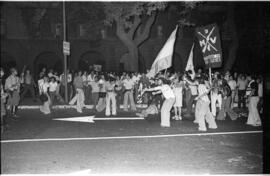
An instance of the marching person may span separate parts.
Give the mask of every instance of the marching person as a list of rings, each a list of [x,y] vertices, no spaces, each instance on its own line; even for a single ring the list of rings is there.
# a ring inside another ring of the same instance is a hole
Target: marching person
[[[124,91],[124,111],[128,111],[128,99],[130,102],[131,110],[134,111],[136,111],[136,107],[135,105],[133,93],[134,87],[134,82],[131,78],[130,80],[130,76],[128,73],[126,76],[126,79],[123,80],[123,85],[125,90]]]
[[[203,77],[205,76],[201,76],[199,79],[198,91],[198,95],[195,99],[197,100],[195,111],[195,119],[196,119],[199,126],[198,130],[201,131],[207,131],[205,121],[209,124],[209,128],[214,129],[218,128],[217,127],[215,120],[211,112],[209,107],[210,101],[208,97],[208,95],[210,91],[209,87],[208,89],[205,83],[206,82],[206,78]]]
[[[8,102],[7,103],[10,107],[12,117],[18,117],[16,113],[17,113],[17,111],[20,99],[20,84],[21,82],[18,76],[17,77],[18,73],[17,70],[15,68],[11,68],[10,71],[11,72],[10,76],[6,79],[5,84],[5,89],[8,93],[9,94],[8,98]]]
[[[239,117],[238,116],[233,110],[231,107],[231,91],[230,87],[227,83],[225,79],[223,80],[222,81],[221,89],[222,95],[222,99],[223,97],[222,102],[221,109],[218,115],[217,120],[225,120],[227,113],[231,119],[231,120],[235,120]]]
[[[73,83],[76,91],[76,95],[73,97],[69,103],[69,105],[74,105],[76,101],[77,102],[76,107],[77,112],[82,113],[82,108],[85,107],[85,102],[84,104],[85,98],[83,90],[83,84],[82,73],[83,72],[79,71],[77,76],[74,79]]]
[[[239,109],[244,108],[245,110],[246,106],[245,97],[247,85],[247,80],[246,82],[245,76],[241,75],[240,78],[237,83],[238,93],[238,108],[241,108]]]
[[[110,116],[111,114],[111,109],[112,111],[112,115],[115,116],[116,114],[116,97],[115,88],[116,84],[115,83],[115,79],[111,77],[110,76],[109,81],[106,82],[105,87],[107,93],[106,94],[106,109],[105,114],[106,116]]]
[[[230,86],[231,92],[231,108],[234,108],[234,104],[236,93],[236,88],[237,84],[235,80],[234,80],[232,75],[230,75],[229,78],[228,85]]]
[[[214,78],[212,82],[212,88],[213,88],[211,92],[211,111],[215,119],[216,115],[216,108],[217,110],[216,102],[218,102],[219,111],[221,109],[222,103],[222,96],[220,92],[221,79],[219,75],[217,74],[219,73],[215,73],[214,76]]]
[[[99,88],[100,90],[99,86],[98,77],[96,76],[95,78],[94,76],[94,80],[88,83],[91,87],[92,95],[93,109],[95,110],[98,103],[99,97]]]
[[[34,79],[29,69],[27,69],[25,75],[23,75],[23,91],[21,95],[21,100],[23,100],[25,95],[29,90],[30,92],[34,102],[36,102],[36,98],[35,91],[36,83],[35,85]]]
[[[192,111],[195,98],[198,94],[198,90],[197,89],[198,83],[196,79],[194,80],[192,79],[190,75],[193,73],[191,71],[187,71],[189,72],[184,76],[185,80],[184,80],[188,85],[188,89],[191,91],[186,91],[187,94],[186,95],[187,101],[186,99],[187,103],[187,111],[185,116],[190,118],[191,116]]]
[[[43,105],[40,106],[40,111],[45,114],[50,114],[51,112],[50,108],[51,104],[51,100],[49,95],[48,92],[50,90],[48,90],[50,86],[49,82],[49,78],[47,76],[43,76],[40,80],[38,80],[39,91],[40,97],[41,102],[42,100]]]
[[[176,76],[178,77],[174,78],[172,87],[173,89],[174,94],[176,98],[176,100],[173,106],[174,106],[175,117],[174,115],[173,119],[178,120],[182,120],[181,113],[182,103],[183,99],[182,101],[183,94],[182,93],[184,85],[183,81],[181,81],[180,77]]]
[[[166,85],[166,80],[163,78],[159,78],[158,81],[158,85],[157,87],[145,89],[144,91],[158,91],[153,93],[153,94],[157,94],[162,93],[163,97],[164,95],[165,100],[163,103],[161,110],[161,127],[170,127],[170,113],[171,109],[173,106],[175,102],[175,96],[172,89],[171,88],[167,83]]]
[[[257,126],[261,126],[261,121],[257,107],[259,101],[258,90],[258,83],[256,81],[252,81],[251,85],[250,83],[251,93],[249,94],[248,101],[248,110],[249,110],[247,122],[246,124],[248,125]],[[255,80],[254,78],[251,80]]]

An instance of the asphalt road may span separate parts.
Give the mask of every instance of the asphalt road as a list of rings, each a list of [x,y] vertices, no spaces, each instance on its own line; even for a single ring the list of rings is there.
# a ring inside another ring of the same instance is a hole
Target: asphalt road
[[[91,110],[85,110],[83,114],[79,114],[73,109],[68,110],[59,110],[55,111],[50,115],[43,115],[37,110],[21,110],[19,113],[21,117],[18,121],[8,121],[12,129],[2,135],[1,152],[1,172],[5,174],[56,174],[61,173],[63,174],[90,169],[92,174],[111,173],[140,173],[145,174],[149,173],[168,174],[204,174],[209,173],[213,174],[246,173],[262,173],[263,165],[263,144],[262,133],[246,134],[225,134],[201,136],[196,135],[192,136],[181,136],[159,137],[155,138],[147,137],[116,139],[122,136],[140,136],[186,134],[198,134],[197,125],[192,123],[192,119],[184,119],[181,121],[171,121],[171,128],[161,128],[158,120],[147,121],[145,120],[119,120],[97,121],[94,123],[76,122],[56,121],[52,119],[58,118],[94,115]],[[262,127],[253,127],[245,125],[246,118],[241,118],[235,121],[217,121],[218,129],[214,130],[208,130],[207,133],[253,131],[261,131]],[[53,138],[76,138],[77,140],[57,141],[37,141],[4,143],[4,141],[10,140],[27,139],[51,139]],[[135,113],[128,113],[120,112],[117,117],[135,117]],[[116,137],[116,138],[96,139],[92,139],[98,137]],[[100,118],[105,117],[102,112],[96,115]],[[78,140],[78,138],[88,138],[84,140]]]

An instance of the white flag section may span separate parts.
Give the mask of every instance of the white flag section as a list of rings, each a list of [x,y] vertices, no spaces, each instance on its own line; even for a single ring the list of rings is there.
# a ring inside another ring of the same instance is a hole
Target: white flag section
[[[189,56],[186,67],[185,71],[191,70],[192,72],[191,78],[194,79],[195,75],[194,67],[193,60],[193,53],[194,43],[193,43]]]
[[[173,32],[172,32],[170,36],[161,50],[158,54],[155,60],[152,65],[151,69],[147,75],[149,78],[153,77],[160,71],[164,69],[168,68],[172,66],[172,58],[174,49],[174,45],[176,37],[176,33],[178,28],[178,25]]]

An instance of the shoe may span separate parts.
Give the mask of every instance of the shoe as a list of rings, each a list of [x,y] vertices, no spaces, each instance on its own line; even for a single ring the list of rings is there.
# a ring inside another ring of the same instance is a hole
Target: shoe
[[[211,129],[217,129],[217,126],[213,127],[208,127]]]
[[[207,131],[207,129],[205,128],[200,128],[197,130],[202,131]]]
[[[192,122],[197,124],[199,123],[195,120]]]

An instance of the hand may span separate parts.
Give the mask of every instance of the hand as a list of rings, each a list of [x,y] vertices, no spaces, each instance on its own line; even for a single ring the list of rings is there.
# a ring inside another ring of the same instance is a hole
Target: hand
[[[196,100],[196,102],[199,98],[199,96],[198,96],[193,100]]]

